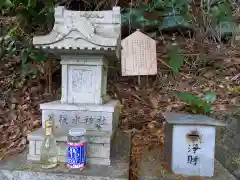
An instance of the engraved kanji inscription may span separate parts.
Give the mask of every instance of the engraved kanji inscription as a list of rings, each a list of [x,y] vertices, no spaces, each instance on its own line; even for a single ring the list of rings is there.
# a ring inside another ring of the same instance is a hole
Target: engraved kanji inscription
[[[85,124],[93,124],[95,118],[94,118],[91,116],[86,116],[84,119]]]
[[[81,122],[81,117],[80,116],[76,114],[72,120],[72,124],[80,124]]]
[[[85,92],[90,93],[92,92],[92,80],[93,72],[90,70],[74,69],[72,71],[72,92],[77,93]]]
[[[62,124],[66,124],[67,126],[68,122],[68,116],[64,114],[60,114],[59,117],[59,123]]]
[[[97,128],[101,128],[101,126],[105,124],[106,118],[103,116],[101,116],[97,118],[96,121],[96,126]]]

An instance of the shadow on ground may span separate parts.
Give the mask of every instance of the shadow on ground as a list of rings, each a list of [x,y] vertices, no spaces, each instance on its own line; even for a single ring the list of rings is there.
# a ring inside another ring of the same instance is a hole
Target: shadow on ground
[[[217,115],[216,119],[217,118],[219,119],[223,122],[228,126],[222,128],[218,128],[217,130],[216,143],[216,159],[218,159],[223,165],[226,168],[239,179],[240,179],[240,110],[236,110],[239,112],[226,113],[228,114],[221,115]]]

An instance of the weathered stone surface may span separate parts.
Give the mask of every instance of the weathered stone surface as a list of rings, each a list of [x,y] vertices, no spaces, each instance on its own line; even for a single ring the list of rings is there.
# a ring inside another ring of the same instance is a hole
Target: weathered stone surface
[[[166,161],[164,156],[164,152],[160,149],[159,150],[158,148],[151,151],[144,153],[141,162],[139,172],[139,179],[142,180],[177,180],[175,179],[182,180],[189,180],[188,177],[181,175],[174,175],[169,169]],[[215,161],[215,169],[214,176],[205,178],[207,180],[236,180],[236,178],[230,173],[216,160]]]
[[[1,180],[9,180],[9,178],[5,176],[5,174],[4,173],[0,171],[0,176]]]
[[[106,158],[104,158],[98,157],[100,158],[94,157],[88,157],[87,159],[87,163],[93,165],[110,165],[112,161],[111,161],[110,157]],[[27,157],[28,160],[33,161],[39,161],[40,159],[40,155],[36,155],[28,154]],[[67,161],[66,158],[66,156],[62,155],[60,155],[58,156],[59,162],[64,163]]]
[[[68,10],[63,6],[57,6],[55,9],[55,23],[52,32],[47,35],[43,36],[34,37],[33,43],[36,47],[40,47],[48,49],[60,49],[63,53],[63,49],[80,50],[85,49],[90,50],[95,49],[95,51],[100,49],[107,50],[115,50],[119,39],[121,39],[121,24],[120,7],[113,7],[113,10],[103,11],[90,11],[92,12],[84,11],[74,11]]]
[[[62,80],[61,103],[77,104],[78,103],[99,104],[103,104],[109,101],[110,98],[107,95],[107,76],[108,66],[106,57],[103,55],[89,55],[67,55],[61,56],[62,62],[61,60],[62,70]]]
[[[88,144],[87,150],[88,158],[88,162],[91,164],[102,164],[109,165],[110,163],[110,146],[113,142],[114,144],[111,133],[101,132],[95,131],[91,132],[87,131],[86,140],[87,138]],[[29,144],[29,149],[28,160],[35,160],[39,161],[40,159],[40,149],[42,142],[44,139],[44,129],[41,128],[36,131],[32,133],[28,136]],[[66,162],[67,144],[67,130],[65,129],[59,129],[61,130],[55,132],[55,136],[57,140],[57,143],[59,147],[59,161],[62,162]]]
[[[88,143],[88,146],[87,157],[92,158],[90,157],[101,158],[105,158],[109,159],[110,157],[110,144],[96,144]],[[57,142],[57,143],[59,147],[59,156],[61,156],[64,158],[60,158],[61,163],[62,162],[66,162],[66,159],[65,159],[67,151],[67,143],[65,142]],[[42,141],[35,141],[35,144],[33,144],[34,150],[33,149],[34,153],[33,155],[32,153],[30,154],[35,156],[34,160],[40,160],[40,148],[42,143]],[[32,142],[30,147],[28,148],[32,150],[32,144]],[[38,159],[35,158],[39,157]]]
[[[164,147],[167,149],[165,157],[168,159],[168,162],[171,162],[171,167],[174,173],[187,175],[192,176],[202,176],[211,177],[214,172],[214,168],[215,134],[215,126],[193,125],[174,125],[168,128],[169,124],[167,124],[166,129],[170,129],[171,134],[168,132],[165,133],[170,137],[166,138]],[[170,140],[170,142],[166,141]]]
[[[111,142],[111,138],[113,137],[113,133],[111,132],[98,131],[94,131],[88,130],[85,135],[89,143],[101,143],[106,144]],[[44,131],[46,131],[42,128],[39,128],[39,129],[33,132],[28,135],[28,140],[31,141],[39,141],[43,140],[44,135]],[[58,141],[65,141],[66,143],[67,139],[68,129],[62,128],[61,129],[57,129],[54,133],[57,140]]]
[[[88,152],[87,150],[88,158],[88,163],[91,164],[102,164],[109,165],[111,161],[110,160],[110,144],[112,143],[95,143],[89,142],[88,145]],[[42,142],[44,138],[43,130],[41,129],[40,129],[37,131],[32,133],[35,133],[34,138],[35,136],[35,140],[32,136],[30,139],[33,139],[29,141],[29,149],[28,160],[32,160],[39,161],[40,159],[40,149]],[[63,135],[65,137],[61,138],[61,137],[57,139],[57,143],[59,147],[59,161],[62,162],[67,162],[66,158],[67,150],[67,142],[65,141],[61,141],[61,139],[67,139],[66,134],[65,136]],[[111,138],[109,135],[108,139],[110,140]],[[102,137],[106,139],[108,137]]]
[[[49,116],[53,116],[56,122],[56,125],[58,128],[63,127],[74,127],[78,126],[90,130],[107,131],[112,132],[117,127],[119,118],[119,110],[118,112],[119,101],[113,100],[107,103],[102,105],[91,104],[64,104],[59,101],[55,101],[47,103],[41,104],[40,108],[42,111],[42,127],[45,128],[45,120],[49,118]]]
[[[100,165],[90,165],[82,172],[75,170],[69,170],[64,164],[60,163],[58,167],[54,169],[49,170],[41,169],[39,163],[35,162],[27,161],[26,158],[27,152],[17,155],[19,156],[10,157],[6,160],[0,161],[0,170],[1,176],[3,173],[4,180],[128,180],[129,176],[129,165],[130,157],[131,137],[129,133],[116,132],[116,134],[114,137],[114,142],[116,142],[111,150],[112,151],[111,155],[113,160],[112,164],[108,166]]]
[[[224,115],[222,114],[216,117],[219,119],[223,122],[227,124],[227,126],[222,128],[218,129],[216,135],[216,157],[223,165],[226,168],[232,173],[239,179],[240,179],[240,117],[237,117],[237,114],[234,118],[234,115],[229,113]]]
[[[206,116],[200,115],[193,115],[189,114],[168,112],[169,113],[162,113],[167,122],[165,128],[165,133],[166,137],[164,146],[167,151],[165,151],[165,156],[168,161],[174,173],[178,174],[182,174],[190,176],[197,176],[212,177],[214,173],[214,162],[215,142],[216,126],[224,126],[225,124]],[[181,156],[178,155],[181,154]]]
[[[225,124],[219,121],[207,116],[201,115],[197,115],[182,113],[164,112],[166,113],[162,113],[164,117],[169,124],[186,125],[196,125],[213,126],[225,126]]]
[[[42,48],[46,51],[49,51],[61,56],[62,74],[62,91],[61,102],[71,104],[81,103],[92,104],[104,104],[109,100],[109,96],[107,94],[107,82],[108,60],[115,60],[120,58],[121,36],[121,20],[120,7],[115,7],[111,10],[105,11],[93,11],[89,12],[83,11],[74,11],[68,10],[63,6],[57,6],[55,9],[55,23],[53,29],[48,35],[38,36],[33,38],[33,43],[36,48]]]

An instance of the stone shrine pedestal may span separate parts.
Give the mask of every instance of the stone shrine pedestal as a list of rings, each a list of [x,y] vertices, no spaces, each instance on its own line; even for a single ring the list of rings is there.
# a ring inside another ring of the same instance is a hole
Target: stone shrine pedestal
[[[121,19],[119,7],[113,7],[113,10],[105,11],[73,11],[67,10],[61,6],[55,7],[55,23],[52,31],[49,35],[34,37],[33,42],[35,47],[61,56],[62,79],[61,92],[61,100],[40,104],[40,108],[42,111],[42,128],[28,135],[29,145],[29,149],[27,159],[33,161],[40,161],[40,147],[44,137],[45,120],[51,117],[55,120],[54,131],[59,147],[59,162],[64,164],[67,160],[67,138],[68,130],[73,127],[80,127],[87,129],[86,137],[88,141],[87,156],[87,165],[97,167],[103,164],[107,170],[115,161],[113,157],[114,153],[114,147],[125,148],[117,145],[121,142],[114,141],[115,132],[118,126],[119,116],[119,102],[115,100],[111,100],[107,93],[107,83],[108,61],[119,60],[121,35]],[[129,164],[125,170],[127,173],[129,170]]]
[[[52,169],[42,169],[38,161],[32,161],[27,160],[28,150],[16,156],[12,156],[0,161],[0,174],[1,180],[59,180],[129,180],[129,166],[130,162],[131,142],[131,135],[128,133],[124,133],[116,130],[114,135],[112,139],[111,148],[111,165],[104,165],[98,164],[88,164],[85,170],[81,172],[78,170],[72,170],[66,167],[64,163],[60,163],[56,168]],[[94,135],[99,137],[95,138],[95,142],[99,140],[102,142],[107,142],[106,138],[102,138],[96,134]],[[34,134],[38,134],[37,132]]]
[[[28,160],[40,160],[40,147],[42,142],[44,138],[44,131],[45,121],[49,116],[53,116],[57,120],[55,126],[56,132],[55,134],[60,150],[59,158],[60,162],[66,162],[67,144],[66,145],[68,130],[72,127],[82,127],[87,129],[86,137],[88,141],[88,153],[87,157],[88,163],[93,164],[98,164],[111,165],[110,152],[112,140],[112,137],[118,125],[118,119],[119,113],[117,107],[119,102],[112,100],[107,103],[102,105],[86,104],[64,104],[59,101],[55,101],[48,103],[41,104],[40,107],[42,110],[42,128],[28,135],[29,145],[29,149]]]
[[[110,100],[108,103],[100,105],[90,104],[65,104],[58,101],[54,101],[47,103],[40,104],[40,108],[42,111],[42,128],[46,127],[45,126],[45,120],[51,116],[57,120],[55,123],[56,129],[67,129],[78,126],[84,128],[88,130],[94,130],[98,132],[114,132],[118,124],[119,118],[119,113],[118,109],[119,105],[119,102],[115,100]]]

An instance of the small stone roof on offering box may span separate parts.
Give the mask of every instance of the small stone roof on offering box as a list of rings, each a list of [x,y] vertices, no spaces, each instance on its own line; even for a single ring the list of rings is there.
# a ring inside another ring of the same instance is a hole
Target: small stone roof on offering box
[[[197,125],[214,126],[226,126],[225,124],[220,122],[220,121],[215,120],[212,118],[202,115],[195,115],[182,113],[167,112],[163,113],[162,113],[168,124],[184,125]]]
[[[55,23],[53,28],[51,32],[47,35],[34,37],[33,42],[36,48],[46,49],[71,50],[104,50],[102,51],[111,50],[116,51],[120,45],[121,37],[121,24],[120,7],[113,7],[113,10],[105,11],[76,11],[66,10],[64,6],[59,6],[55,8]]]

